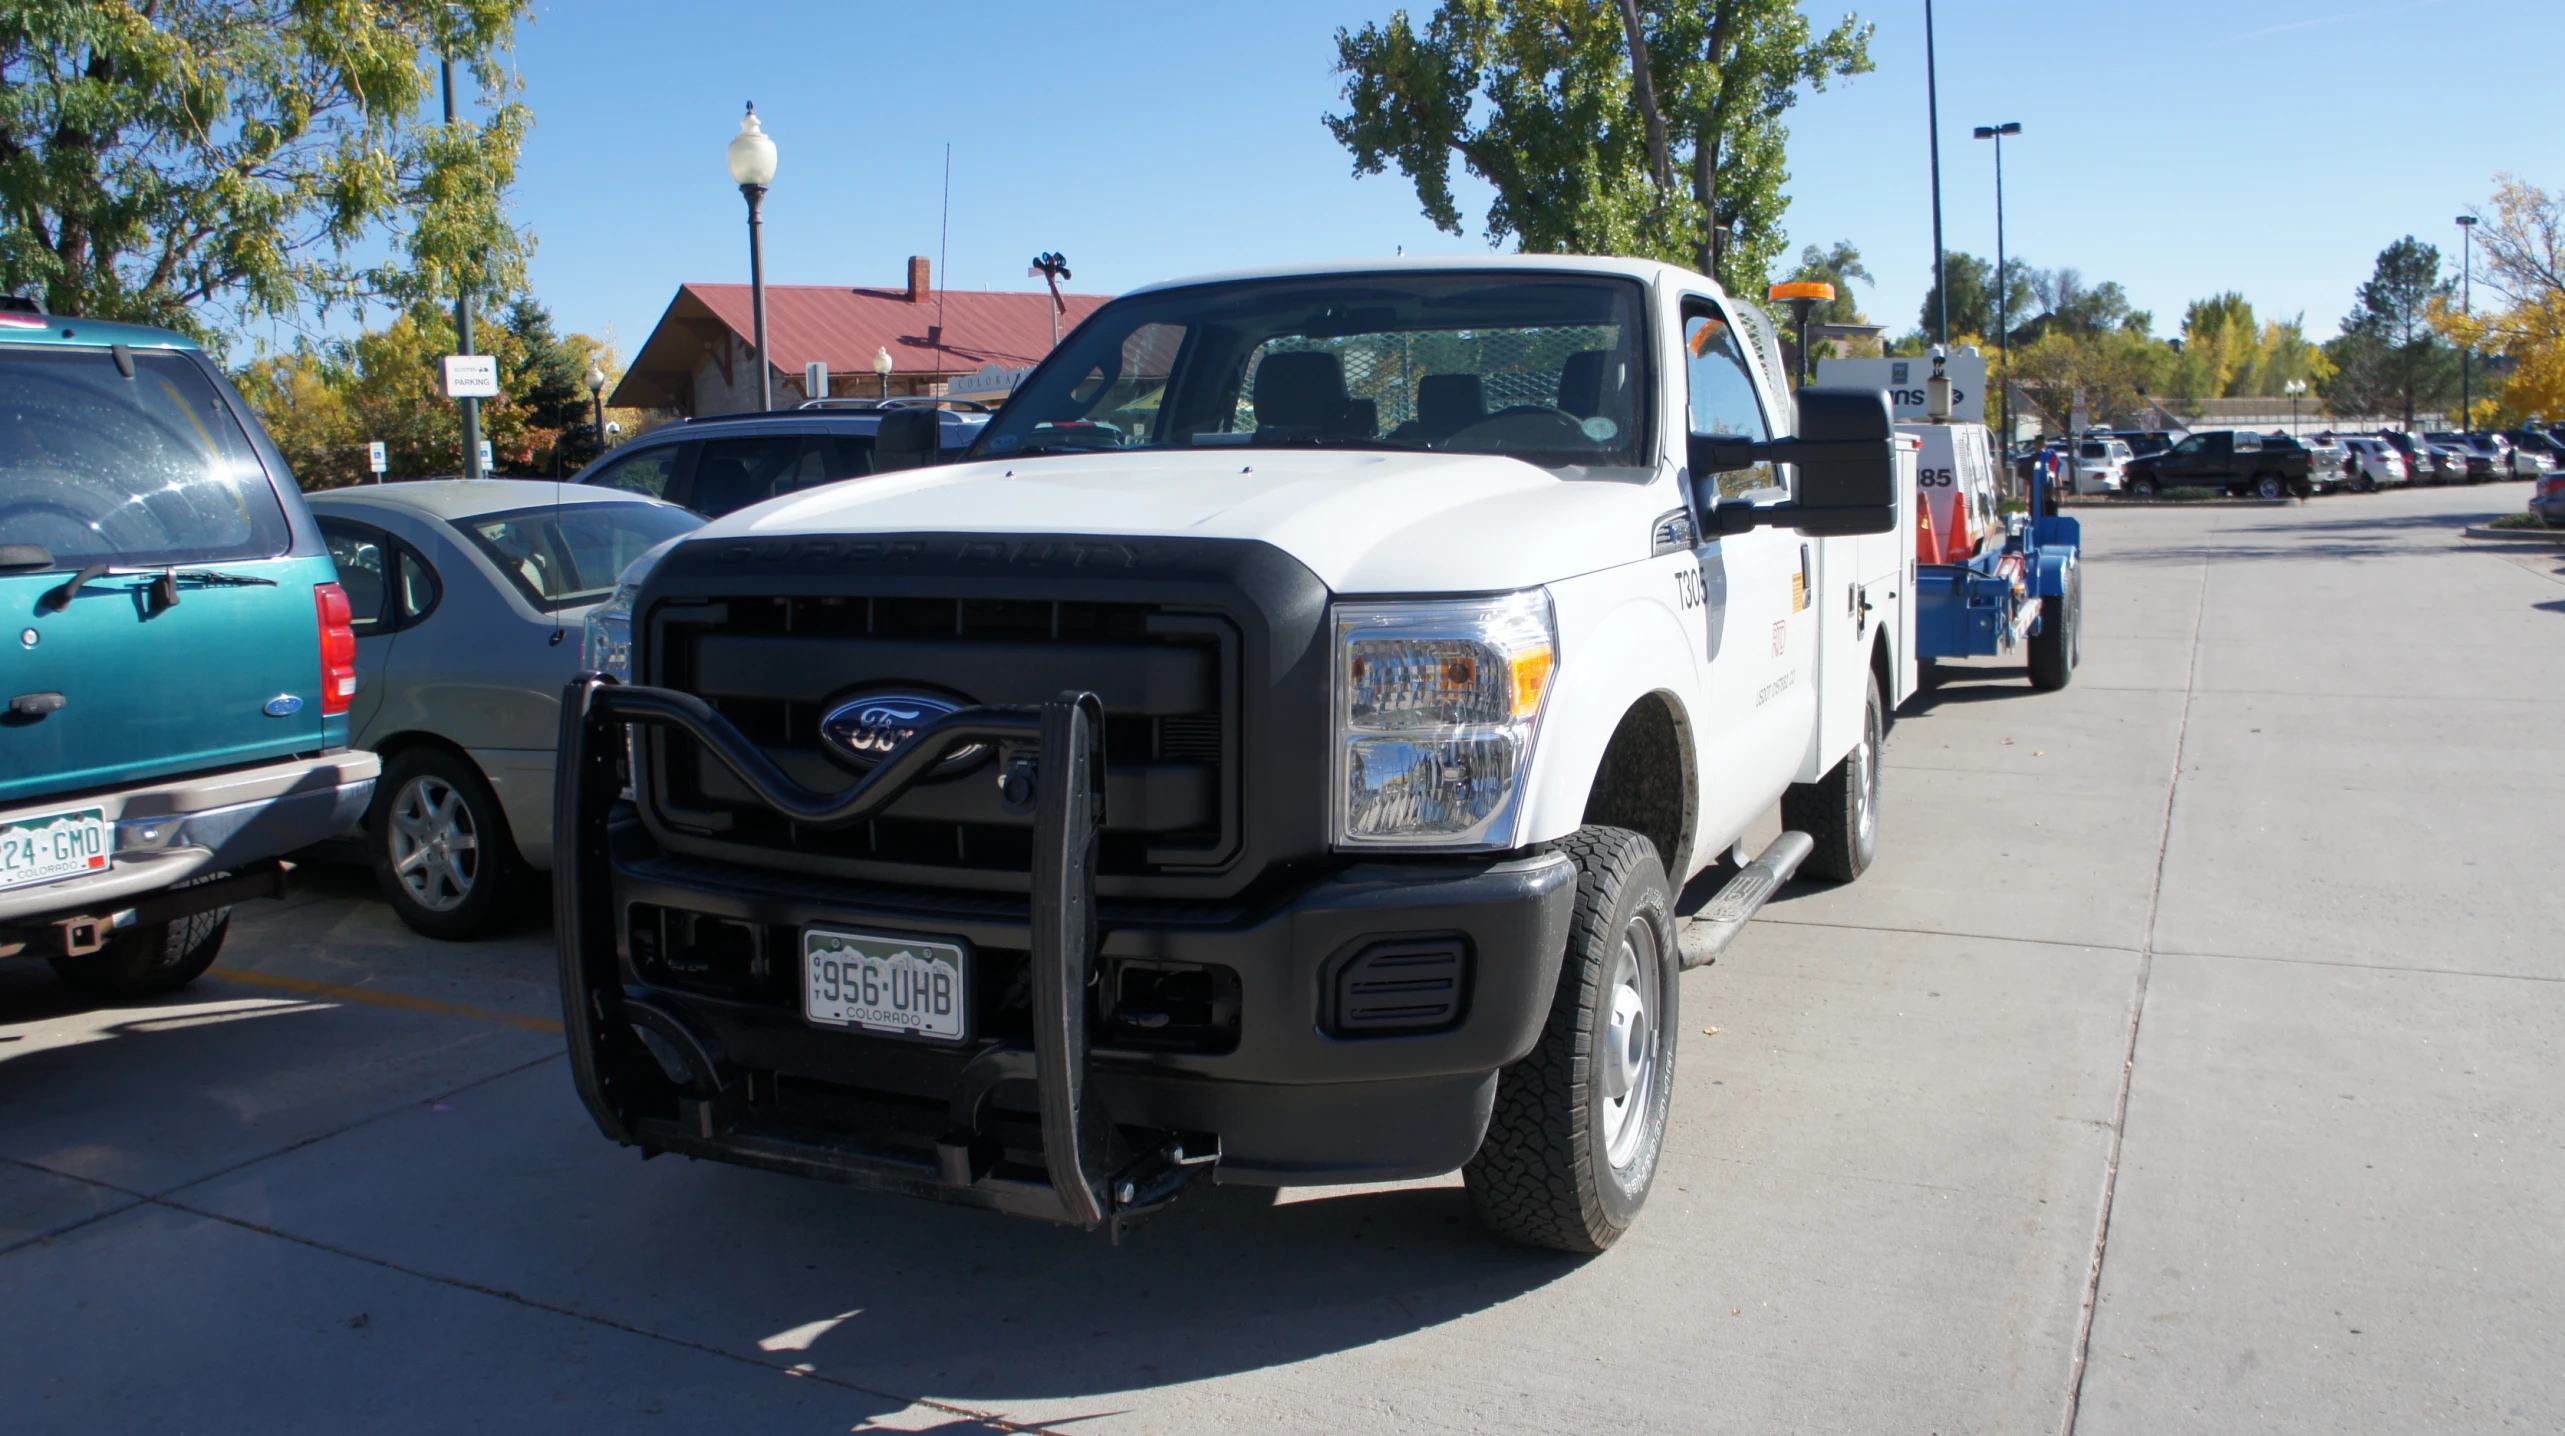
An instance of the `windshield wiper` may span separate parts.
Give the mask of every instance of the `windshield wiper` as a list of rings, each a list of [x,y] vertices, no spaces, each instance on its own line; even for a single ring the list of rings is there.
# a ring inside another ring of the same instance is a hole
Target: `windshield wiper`
[[[277,580],[260,576],[233,574],[209,570],[179,570],[172,568],[127,567],[92,561],[62,584],[42,595],[38,602],[39,611],[58,612],[66,608],[87,584],[99,577],[140,574],[156,575],[150,589],[155,609],[176,607],[180,600],[178,589],[180,582],[202,587],[277,586]]]

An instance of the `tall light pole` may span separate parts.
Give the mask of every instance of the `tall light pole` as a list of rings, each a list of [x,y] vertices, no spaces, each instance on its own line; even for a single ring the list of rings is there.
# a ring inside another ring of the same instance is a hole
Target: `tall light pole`
[[[463,425],[463,472],[468,478],[484,477],[481,451],[478,398],[464,397],[459,400]],[[459,283],[455,309],[458,352],[467,356],[475,352],[473,315],[470,291]],[[450,128],[456,123],[454,68],[450,58],[440,57],[444,124]]]
[[[894,368],[894,362],[886,347],[878,347],[871,366],[878,377],[880,399],[886,401],[888,396],[887,384]]]
[[[608,377],[599,365],[592,362],[584,377],[592,395],[594,419],[594,434],[602,454],[606,446],[606,436],[602,402],[602,391]]]
[[[1935,291],[1937,300],[1936,343],[1946,351],[1949,343],[1947,287],[1944,260],[1944,244],[1939,161],[1937,87],[1932,0],[1925,0],[1925,26],[1927,50],[1928,118],[1934,251]]]
[[[772,371],[768,347],[767,307],[762,272],[762,203],[777,169],[776,144],[764,133],[750,101],[738,135],[728,144],[728,168],[747,202],[750,245],[754,341],[761,411],[773,410]]]
[[[1040,277],[1046,280],[1052,300],[1052,347],[1056,349],[1060,340],[1060,324],[1065,307],[1059,286],[1061,281],[1073,277],[1063,256],[1056,251],[1035,255],[1028,272],[1028,277]]]
[[[2307,381],[2300,379],[2291,379],[2284,382],[2284,392],[2292,401],[2292,438],[2298,437],[2300,427],[2299,418],[2299,404],[2301,399],[2308,391]]]
[[[2461,215],[2456,220],[2462,231],[2462,315],[2472,322],[2472,231],[2477,222],[2475,215]],[[2461,434],[2472,434],[2472,331],[2468,343],[2462,349],[2462,399]]]
[[[2004,367],[2000,400],[2003,428],[2002,448],[2009,467],[2010,451],[2014,438],[2010,409],[2009,338],[2009,286],[2006,271],[2001,143],[2003,136],[2021,134],[2022,126],[2017,122],[2007,122],[1996,126],[1977,126],[1973,132],[1975,138],[1994,140],[1995,146],[1996,207],[1998,261],[1995,273],[1998,308],[1998,348]]]

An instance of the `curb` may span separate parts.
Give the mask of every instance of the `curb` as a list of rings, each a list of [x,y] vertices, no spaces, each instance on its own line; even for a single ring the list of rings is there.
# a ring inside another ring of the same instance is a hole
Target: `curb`
[[[2487,540],[2522,542],[2546,545],[2565,545],[2565,530],[2546,530],[2494,529],[2469,525],[2461,531],[2464,537]]]

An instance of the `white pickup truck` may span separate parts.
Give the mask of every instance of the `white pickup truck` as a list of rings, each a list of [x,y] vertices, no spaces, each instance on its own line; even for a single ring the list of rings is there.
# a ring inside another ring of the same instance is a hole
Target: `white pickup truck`
[[[601,1129],[620,1142],[1118,1230],[1197,1178],[1279,1186],[1407,1179],[1459,1170],[1496,1233],[1557,1249],[1598,1251],[1630,1225],[1652,1185],[1676,1071],[1679,973],[1729,937],[1792,869],[1849,881],[1872,859],[1884,725],[1912,684],[1913,457],[1879,391],[1788,389],[1766,320],[1698,274],[1651,262],[1557,256],[1314,265],[1147,287],[1100,309],[1039,367],[960,462],[875,474],[727,515],[639,570],[589,628],[591,669],[566,695],[557,818],[562,976],[576,1083]],[[1751,862],[1739,839],[1779,803],[1788,833]]]

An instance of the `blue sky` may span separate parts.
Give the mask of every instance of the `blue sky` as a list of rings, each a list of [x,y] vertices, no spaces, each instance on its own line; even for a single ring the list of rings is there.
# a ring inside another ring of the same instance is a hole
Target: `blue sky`
[[[1042,249],[1066,253],[1079,291],[1110,293],[1155,279],[1269,262],[1392,253],[1482,252],[1483,193],[1468,190],[1469,234],[1434,231],[1397,174],[1359,179],[1319,119],[1338,101],[1332,34],[1394,8],[1360,3],[907,4],[540,0],[514,55],[535,119],[517,198],[519,220],[539,238],[533,285],[566,330],[613,331],[629,355],[682,281],[746,279],[743,207],[722,162],[744,100],[754,99],[782,154],[767,212],[768,274],[775,283],[896,284],[909,253],[937,253],[945,144],[954,156],[948,284],[1027,289],[1026,260]],[[1946,230],[1953,249],[1993,251],[1992,147],[1968,138],[1972,124],[2019,120],[2027,133],[2005,145],[2010,252],[2124,284],[2166,333],[2190,299],[2234,287],[2266,317],[2304,313],[2312,331],[2329,334],[2380,247],[2410,231],[2455,252],[2454,215],[2488,197],[2497,169],[2565,187],[2565,107],[2552,97],[2565,16],[2555,0],[2159,0],[2158,4],[1948,0],[1938,5]],[[1878,25],[1875,72],[1803,100],[1792,117],[1791,244],[1854,240],[1880,283],[1856,296],[1872,318],[1909,328],[1931,277],[1920,0],[1860,10]]]

